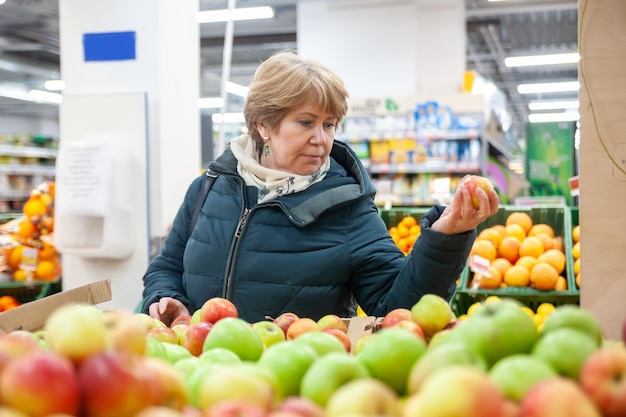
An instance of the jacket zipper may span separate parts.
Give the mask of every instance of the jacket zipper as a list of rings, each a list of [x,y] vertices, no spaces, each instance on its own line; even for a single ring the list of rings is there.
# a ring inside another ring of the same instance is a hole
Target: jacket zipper
[[[232,284],[234,272],[234,268],[239,240],[245,227],[250,211],[251,209],[245,208],[239,220],[234,236],[232,248],[230,254],[230,258],[227,271],[226,278],[224,285],[224,292],[223,297],[230,300],[232,296]]]

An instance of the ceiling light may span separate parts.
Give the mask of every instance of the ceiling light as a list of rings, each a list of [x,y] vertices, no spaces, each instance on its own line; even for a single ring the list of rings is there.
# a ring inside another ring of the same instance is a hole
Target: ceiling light
[[[225,90],[230,93],[236,95],[240,96],[245,98],[249,92],[249,88],[247,87],[233,82],[227,81],[225,86]]]
[[[64,89],[65,87],[65,82],[62,80],[49,80],[45,81],[44,86],[47,90],[54,91],[60,91]]]
[[[579,100],[567,100],[565,101],[540,101],[530,102],[528,105],[529,110],[534,111],[548,110],[563,109],[577,109],[579,106]]]
[[[509,57],[505,58],[504,62],[507,67],[538,66],[543,65],[549,65],[570,64],[577,63],[580,59],[580,55],[577,53],[563,53],[559,54],[550,54]]]
[[[4,4],[6,1],[7,0],[0,0],[0,5]]]
[[[222,121],[225,123],[244,123],[245,119],[243,113],[216,113],[212,115],[212,122],[215,124],[222,123]]]
[[[274,17],[274,12],[272,8],[268,6],[263,6],[261,7],[240,8],[231,10],[227,9],[200,11],[197,14],[197,19],[198,23],[206,23],[225,22],[231,20],[237,21],[238,20],[242,20],[265,19]]]
[[[60,104],[64,98],[61,94],[40,90],[35,89],[31,89],[28,93],[28,95],[31,99],[31,101],[44,103],[55,104]]]
[[[529,123],[559,122],[577,121],[581,118],[578,112],[562,112],[560,113],[535,113],[528,116]]]
[[[562,82],[548,83],[526,84],[522,84],[518,85],[517,90],[520,94],[534,94],[541,93],[564,92],[577,92],[581,86],[577,80],[572,82]]]
[[[202,98],[198,99],[198,107],[202,109],[209,108],[219,108],[223,107],[224,103],[223,99],[219,97],[210,97],[208,98]]]

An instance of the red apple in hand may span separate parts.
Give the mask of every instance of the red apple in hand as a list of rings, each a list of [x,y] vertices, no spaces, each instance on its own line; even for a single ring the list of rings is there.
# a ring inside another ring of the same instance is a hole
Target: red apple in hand
[[[478,209],[480,206],[479,200],[476,194],[477,187],[481,189],[487,194],[494,189],[493,185],[490,180],[484,177],[472,175],[468,175],[463,179],[462,183],[467,189],[472,199],[473,208]]]
[[[238,317],[238,311],[235,305],[230,300],[219,297],[214,297],[205,302],[200,309],[200,321],[208,322],[213,324],[226,317]]]

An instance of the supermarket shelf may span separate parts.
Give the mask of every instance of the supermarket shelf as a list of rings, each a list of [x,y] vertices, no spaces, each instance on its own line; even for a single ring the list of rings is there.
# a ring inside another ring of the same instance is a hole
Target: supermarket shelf
[[[27,165],[12,164],[8,165],[0,165],[0,174],[15,175],[32,175],[55,176],[55,166],[35,165]]]
[[[0,155],[10,156],[15,157],[25,157],[40,158],[53,159],[57,157],[58,151],[57,149],[24,146],[20,146],[0,145]]]

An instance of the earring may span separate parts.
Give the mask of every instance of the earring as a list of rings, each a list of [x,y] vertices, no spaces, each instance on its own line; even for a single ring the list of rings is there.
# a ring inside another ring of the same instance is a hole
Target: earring
[[[270,137],[266,136],[262,138],[263,140],[263,148],[264,154],[266,158],[269,157],[270,153],[270,150],[268,142],[269,142],[269,138]]]

